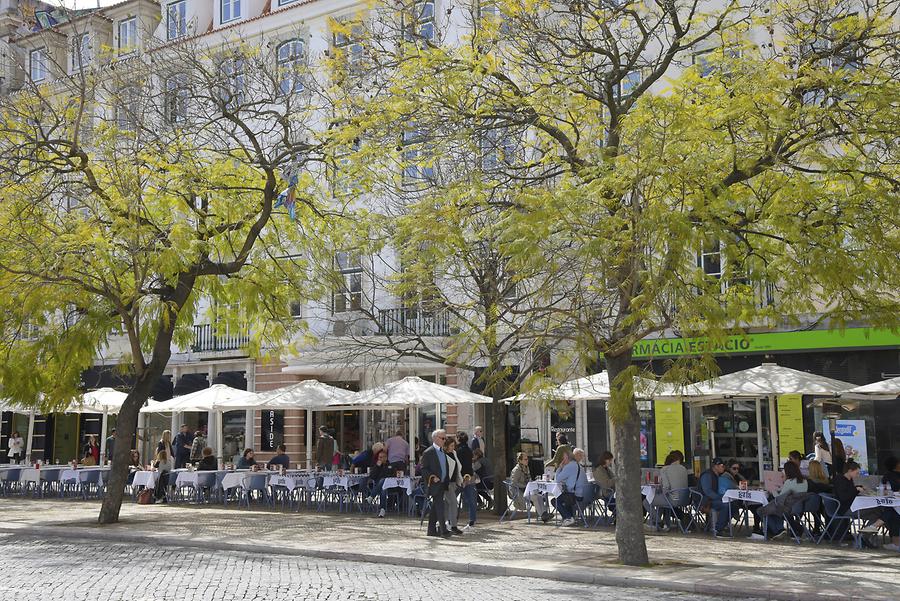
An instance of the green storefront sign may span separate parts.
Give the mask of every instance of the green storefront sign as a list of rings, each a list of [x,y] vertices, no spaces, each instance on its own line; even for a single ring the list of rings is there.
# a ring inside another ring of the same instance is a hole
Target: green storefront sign
[[[882,329],[854,328],[841,331],[815,330],[809,331],[760,333],[730,336],[711,347],[710,340],[703,338],[680,338],[648,339],[635,344],[633,356],[637,358],[652,358],[702,354],[711,352],[717,354],[777,352],[803,350],[828,350],[858,348],[900,347],[900,333]]]

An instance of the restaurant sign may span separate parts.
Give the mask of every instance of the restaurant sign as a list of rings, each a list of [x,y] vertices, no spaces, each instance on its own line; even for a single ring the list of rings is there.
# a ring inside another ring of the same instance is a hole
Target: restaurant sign
[[[790,332],[778,332],[756,333],[730,336],[714,343],[705,338],[664,338],[643,340],[634,346],[633,354],[634,358],[651,358],[707,354],[735,354],[806,350],[878,347],[900,347],[900,334],[884,329],[853,328],[842,330],[821,330]]]
[[[284,411],[278,410],[266,410],[261,412],[261,451],[274,452],[277,446],[283,443],[284,421]]]

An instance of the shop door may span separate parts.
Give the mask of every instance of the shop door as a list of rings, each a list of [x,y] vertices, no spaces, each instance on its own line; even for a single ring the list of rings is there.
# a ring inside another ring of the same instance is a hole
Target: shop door
[[[66,463],[76,458],[81,459],[80,454],[79,434],[78,429],[79,416],[76,414],[69,414],[55,413],[54,418],[53,457],[55,462]]]

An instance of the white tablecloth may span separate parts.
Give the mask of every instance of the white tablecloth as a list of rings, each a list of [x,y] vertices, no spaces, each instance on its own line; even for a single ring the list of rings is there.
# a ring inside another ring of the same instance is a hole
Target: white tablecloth
[[[229,489],[243,486],[244,478],[250,474],[250,471],[238,471],[236,472],[229,472],[222,478],[221,486],[223,490],[229,490]]]
[[[853,501],[850,508],[852,512],[873,508],[886,507],[892,507],[900,514],[900,498],[892,496],[867,496],[859,495]]]
[[[88,473],[99,471],[101,473],[100,478],[100,484],[102,484],[110,469],[106,467],[85,467],[87,468],[70,469],[65,469],[60,472],[59,481],[64,482],[74,480],[80,482],[84,482]]]
[[[197,489],[198,474],[207,472],[189,471],[181,471],[177,473],[177,477],[175,481],[175,485],[178,489],[182,486],[189,486]]]
[[[765,491],[755,490],[750,490],[730,489],[723,495],[722,500],[723,502],[727,503],[731,501],[741,501],[766,506],[769,502],[768,497]]]
[[[385,478],[383,488],[384,491],[392,488],[405,488],[410,497],[414,491],[414,481],[412,477],[407,476],[398,478],[394,477]]]
[[[534,480],[536,481],[531,481],[526,485],[525,494],[526,498],[537,493],[542,494],[546,494],[550,497],[559,497],[562,493],[562,487],[557,481],[550,481]]]
[[[156,480],[156,472],[148,471],[136,471],[134,477],[132,486],[144,486],[150,488],[155,488]]]
[[[282,475],[274,474],[269,477],[269,486],[281,486],[291,491],[297,488],[304,488],[307,490],[315,490],[316,486],[316,477],[300,474],[290,474]]]
[[[368,476],[364,475],[346,475],[342,476],[332,475],[325,475],[323,478],[323,488],[339,487],[340,488],[349,489],[354,486],[365,480]]]
[[[646,497],[647,502],[652,505],[654,499],[657,493],[658,486],[651,484],[646,484],[641,486],[641,492],[644,497]]]

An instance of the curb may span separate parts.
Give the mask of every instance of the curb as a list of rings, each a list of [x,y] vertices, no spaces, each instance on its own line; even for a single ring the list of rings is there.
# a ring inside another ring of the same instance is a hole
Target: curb
[[[394,565],[469,574],[503,577],[518,576],[568,583],[591,584],[601,586],[652,589],[663,591],[711,595],[732,598],[748,598],[778,601],[882,601],[887,597],[849,596],[845,594],[821,592],[799,592],[770,588],[756,588],[752,591],[716,582],[655,581],[647,577],[610,574],[595,568],[575,569],[571,568],[553,569],[505,566],[497,564],[470,564],[451,561],[314,549],[288,549],[249,543],[234,543],[217,540],[194,540],[180,541],[175,545],[161,535],[125,534],[82,529],[35,526],[12,526],[0,525],[0,533],[16,534],[22,536],[43,537],[82,541],[86,539],[114,543],[134,543],[166,547],[174,546],[209,551],[226,551]]]

